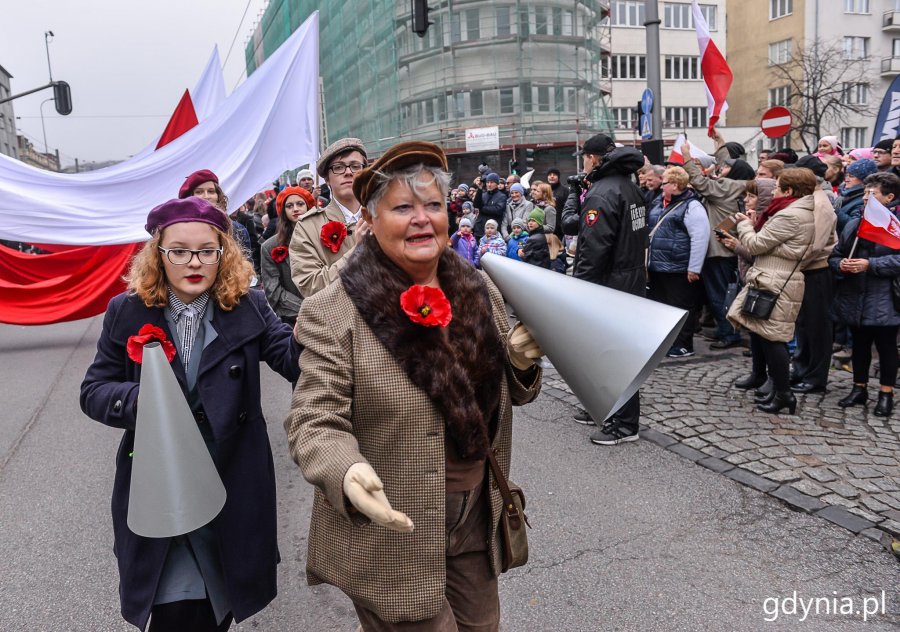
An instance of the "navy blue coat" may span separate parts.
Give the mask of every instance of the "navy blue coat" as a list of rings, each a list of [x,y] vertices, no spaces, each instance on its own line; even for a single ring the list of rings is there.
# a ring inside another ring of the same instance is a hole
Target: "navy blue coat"
[[[259,364],[263,361],[291,382],[299,378],[299,347],[290,328],[275,316],[261,291],[253,290],[229,313],[216,308],[210,321],[218,336],[202,351],[197,378],[198,391],[215,440],[215,463],[228,494],[225,506],[212,523],[221,547],[220,552],[229,599],[236,622],[244,619],[264,608],[276,595],[276,565],[280,559],[276,539],[276,509],[274,464],[261,405]],[[121,608],[125,620],[142,629],[146,624],[171,541],[167,538],[145,538],[130,532],[126,523],[128,508],[136,409],[141,366],[127,357],[126,341],[148,322],[161,328],[172,338],[162,308],[149,308],[135,295],[121,294],[111,299],[106,313],[96,355],[81,387],[81,409],[91,418],[112,427],[126,429],[118,450],[112,501],[114,548],[119,567]],[[186,390],[186,375],[180,358],[176,356],[171,365],[182,389]]]

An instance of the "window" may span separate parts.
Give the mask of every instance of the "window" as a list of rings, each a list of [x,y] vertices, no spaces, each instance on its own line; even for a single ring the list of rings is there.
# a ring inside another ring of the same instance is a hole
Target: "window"
[[[424,101],[425,118],[425,122],[430,123],[434,122],[435,116],[434,102],[433,99],[428,99]]]
[[[694,25],[692,9],[690,4],[680,3],[670,3],[668,2],[664,4],[663,17],[663,27],[671,29],[693,29]],[[714,5],[699,5],[701,12],[709,27],[710,32],[717,30],[717,7]]]
[[[438,119],[441,121],[446,121],[448,117],[447,100],[447,95],[441,95],[437,98],[438,108]]]
[[[461,119],[465,118],[465,93],[456,93],[454,101],[455,111],[455,116],[457,119]]]
[[[610,109],[615,129],[636,129],[638,120],[636,108],[619,107],[615,107]]]
[[[841,103],[851,105],[868,105],[868,84],[864,83],[854,83],[844,82],[842,92]]]
[[[769,19],[772,20],[789,15],[793,14],[793,0],[770,0],[769,3]]]
[[[523,112],[532,112],[532,88],[530,82],[523,82],[520,86],[521,107]]]
[[[646,79],[646,56],[642,55],[613,55],[606,59],[606,67],[601,67],[604,78],[619,79]]]
[[[510,13],[510,6],[496,7],[496,14],[497,36],[500,37],[511,36]]]
[[[699,107],[667,107],[663,108],[663,126],[674,128],[702,128],[707,126],[707,106]]]
[[[564,111],[565,102],[564,101],[563,90],[563,86],[554,86],[554,109],[556,112],[560,112]]]
[[[535,14],[535,34],[540,35],[549,35],[549,17],[547,12],[547,8],[538,6],[534,8]]]
[[[699,57],[695,56],[665,56],[664,63],[664,79],[672,79],[697,80],[702,79]]]
[[[576,88],[572,87],[566,87],[565,90],[565,109],[567,112],[576,113],[577,111],[577,95]]]
[[[769,55],[768,53],[769,65],[784,64],[791,60],[792,54],[792,38],[768,44]]]
[[[562,36],[574,36],[573,17],[573,12],[570,10],[564,10],[562,14]]]
[[[459,13],[453,13],[451,16],[451,42],[455,44],[462,41],[461,34],[460,17]]]
[[[768,107],[779,106],[790,106],[790,86],[787,85],[769,89],[768,94]]]
[[[869,44],[870,38],[866,37],[848,36],[844,36],[844,60],[867,59],[869,56]]]
[[[470,93],[470,112],[471,116],[480,116],[484,114],[483,105],[482,90],[475,90]]]
[[[552,31],[553,35],[558,36],[562,36],[562,9],[557,7],[552,9]]]
[[[642,27],[645,20],[645,4],[644,0],[614,0],[610,7],[612,15],[612,26],[637,27]]]
[[[550,94],[549,87],[545,86],[540,86],[537,88],[538,96],[538,112],[550,112]]]
[[[844,13],[857,14],[870,14],[870,0],[844,0]]]
[[[866,127],[847,127],[840,130],[840,138],[842,147],[849,148],[866,147],[870,145],[867,141],[868,136]]]
[[[480,32],[479,9],[470,9],[465,11],[466,21],[466,41],[472,41],[480,39]]]
[[[892,44],[892,57],[900,57],[900,39],[893,39]]]
[[[500,114],[510,114],[514,113],[514,102],[513,91],[512,87],[507,89],[500,89],[499,92]]]
[[[527,7],[520,7],[519,16],[519,34],[522,38],[526,38],[530,34],[529,25],[529,13]]]

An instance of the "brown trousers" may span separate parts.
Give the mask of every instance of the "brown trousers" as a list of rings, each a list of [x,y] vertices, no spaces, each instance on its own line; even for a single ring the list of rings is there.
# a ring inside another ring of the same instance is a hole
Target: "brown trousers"
[[[447,532],[446,587],[442,610],[434,617],[423,621],[391,623],[382,621],[375,613],[354,603],[363,632],[499,632],[500,610],[497,579],[491,572],[486,542],[489,516],[486,494],[482,493],[483,483],[473,490],[465,492],[450,492],[446,494],[446,528]]]

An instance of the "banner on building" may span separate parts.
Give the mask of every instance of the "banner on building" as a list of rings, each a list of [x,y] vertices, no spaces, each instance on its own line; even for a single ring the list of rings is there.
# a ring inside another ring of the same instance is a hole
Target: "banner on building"
[[[873,133],[872,146],[885,139],[893,139],[900,134],[900,74],[893,81],[886,92],[879,109]]]
[[[492,127],[474,128],[470,128],[466,130],[466,152],[489,151],[494,151],[499,150],[500,145],[499,140],[499,129],[497,125]]]

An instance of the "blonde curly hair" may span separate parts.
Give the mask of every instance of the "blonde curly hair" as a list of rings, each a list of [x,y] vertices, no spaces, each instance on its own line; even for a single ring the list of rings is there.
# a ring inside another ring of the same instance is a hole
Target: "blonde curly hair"
[[[163,253],[158,250],[165,228],[153,236],[133,258],[127,274],[123,277],[130,292],[138,296],[148,308],[168,306],[168,285],[162,260]],[[215,280],[210,291],[218,307],[224,311],[231,311],[249,291],[251,278],[255,274],[252,266],[244,257],[242,250],[232,237],[212,226],[223,249]]]

